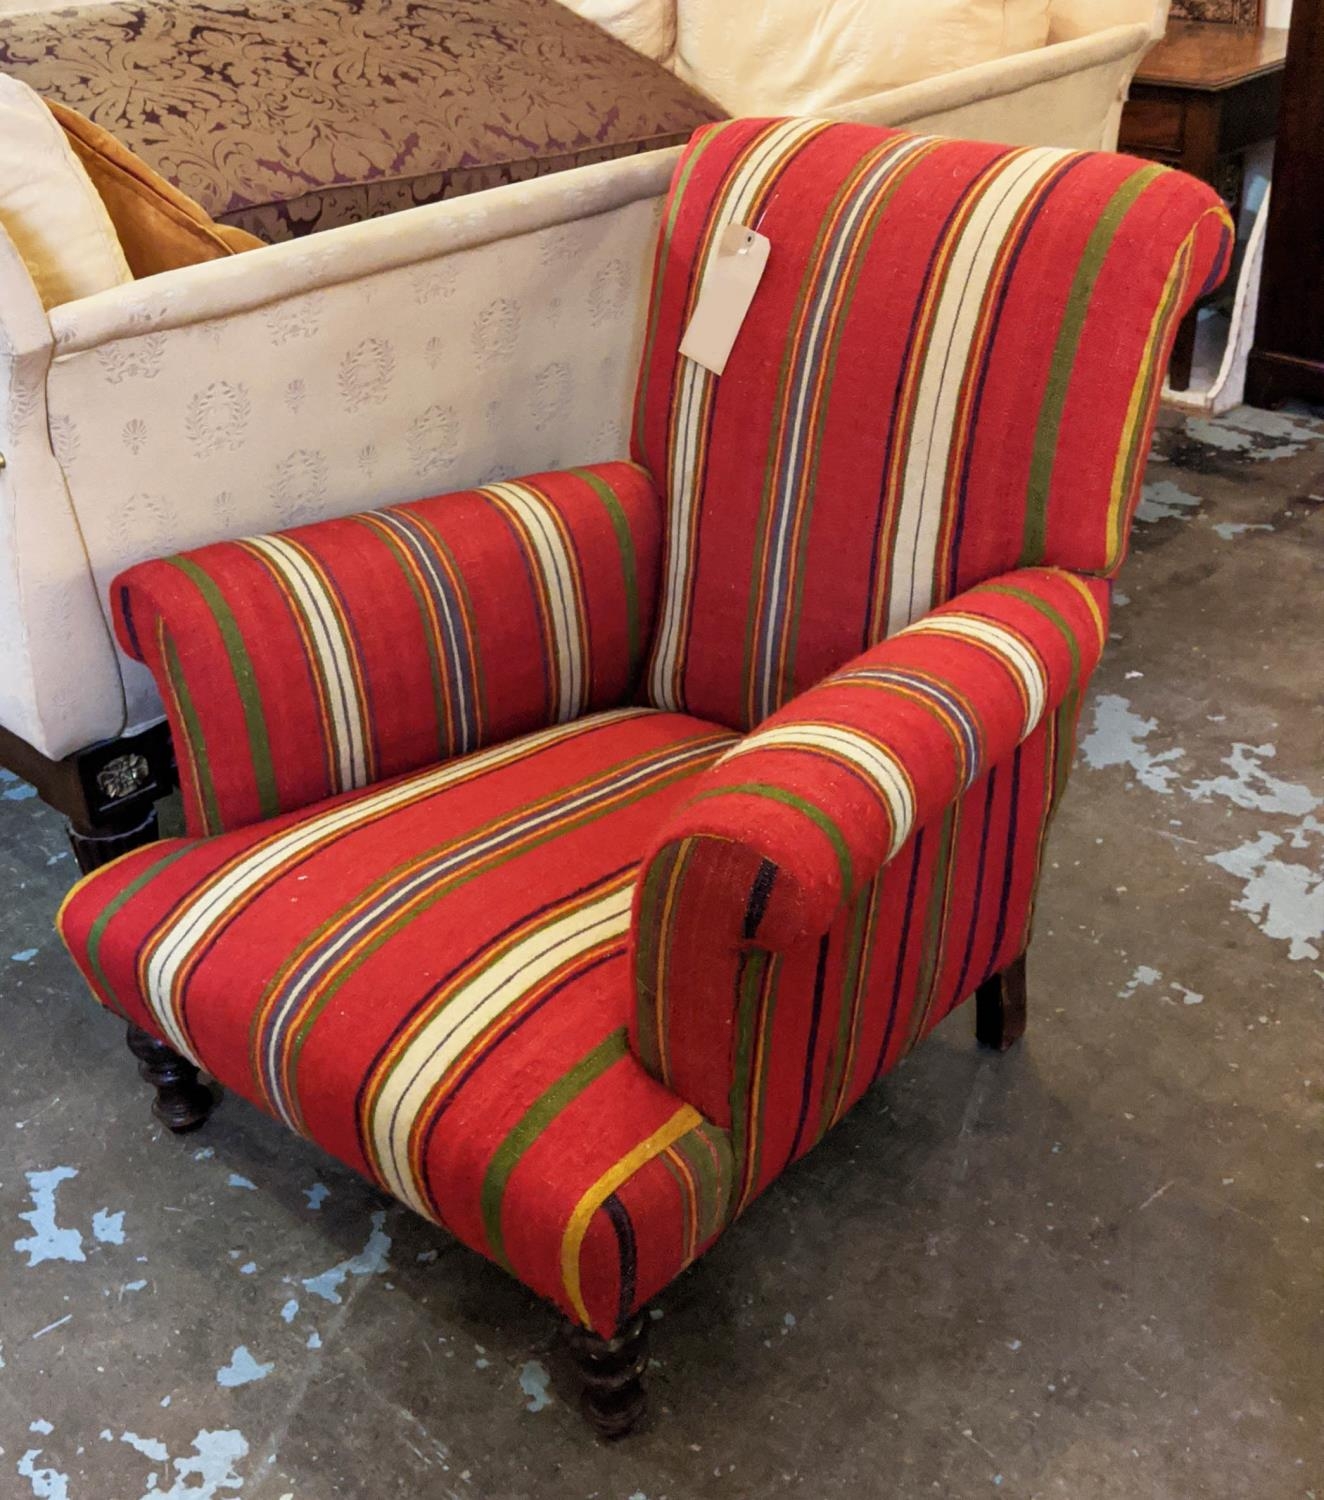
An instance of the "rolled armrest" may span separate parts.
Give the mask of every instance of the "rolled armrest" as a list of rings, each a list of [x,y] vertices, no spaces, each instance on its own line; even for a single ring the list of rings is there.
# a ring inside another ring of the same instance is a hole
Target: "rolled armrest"
[[[857,658],[766,720],[703,775],[660,831],[636,887],[633,948],[636,996],[632,1043],[644,1066],[711,1119],[729,1125],[736,1000],[757,966],[743,963],[752,949],[777,954],[827,933],[843,904],[853,901],[917,831],[944,814],[976,779],[1007,757],[1050,713],[1071,711],[1101,653],[1106,633],[1107,583],[1047,568],[1018,570],[972,589]]]
[[[231,829],[629,698],[650,631],[660,555],[661,505],[649,477],[634,464],[618,463],[531,477],[201,549],[130,568],[111,589],[116,630],[125,651],[150,666],[164,701],[178,755],[188,829],[197,836]]]
[[[658,849],[697,837],[740,847],[756,857],[762,872],[757,903],[741,913],[741,941],[774,951],[827,930],[840,904],[853,899],[916,830],[948,807],[986,768],[1010,752],[1070,694],[1077,691],[1097,662],[1105,639],[1106,583],[1054,569],[1023,569],[974,588],[863,654],[767,719],[705,774],[666,828]]]

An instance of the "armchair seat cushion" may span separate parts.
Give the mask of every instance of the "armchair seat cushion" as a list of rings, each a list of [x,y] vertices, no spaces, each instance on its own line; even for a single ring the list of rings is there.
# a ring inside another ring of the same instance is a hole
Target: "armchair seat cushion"
[[[251,828],[203,840],[169,840],[132,853],[78,887],[61,913],[61,932],[101,1002],[188,1055],[229,1088],[260,1105],[589,1325],[611,1329],[693,1259],[723,1224],[730,1179],[727,1137],[646,1072],[627,1045],[632,985],[626,949],[638,863],[659,824],[734,737],[702,720],[627,708],[584,718]]]

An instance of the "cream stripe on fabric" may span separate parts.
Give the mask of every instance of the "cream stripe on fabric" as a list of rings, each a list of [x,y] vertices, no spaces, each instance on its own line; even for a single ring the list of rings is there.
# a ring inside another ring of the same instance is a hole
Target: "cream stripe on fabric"
[[[585,706],[585,666],[581,645],[580,623],[584,610],[578,566],[568,547],[555,515],[545,498],[529,486],[510,481],[486,486],[483,492],[505,503],[513,511],[523,527],[542,578],[553,636],[552,664],[557,674],[557,722],[565,722],[582,713]]]
[[[675,689],[682,625],[687,603],[687,579],[692,568],[691,531],[698,487],[697,457],[705,392],[718,377],[693,361],[681,356],[670,480],[667,559],[649,693],[652,703],[674,710],[682,707]],[[798,141],[823,129],[822,122],[801,119],[786,121],[771,132],[733,180],[715,219],[718,226],[742,222],[756,201],[772,165]],[[716,251],[721,235],[713,234],[698,285]]]
[[[446,995],[435,1015],[415,1034],[392,1069],[375,1102],[370,1125],[374,1147],[388,1190],[426,1217],[433,1216],[410,1170],[410,1133],[429,1096],[473,1042],[507,1010],[561,966],[605,944],[622,940],[628,934],[634,887],[632,879],[586,905],[559,916],[510,945],[470,979]]]
[[[767,748],[799,749],[829,755],[846,762],[861,774],[887,808],[893,831],[889,859],[893,856],[909,836],[915,817],[914,792],[904,766],[892,752],[876,740],[846,727],[827,724],[789,724],[751,734],[723,756],[719,764],[723,764],[741,755]]]
[[[370,780],[361,704],[353,664],[353,644],[345,633],[344,622],[335,600],[329,596],[325,583],[298,548],[277,535],[248,538],[246,545],[261,555],[282,580],[298,604],[307,623],[315,656],[315,667],[325,686],[337,773],[337,791],[364,786]]]
[[[213,926],[253,886],[324,839],[342,834],[403,804],[519,760],[542,748],[613,723],[650,714],[648,709],[628,708],[602,713],[518,739],[446,764],[298,823],[239,857],[180,907],[162,929],[146,966],[146,1000],[172,1046],[194,1059],[179,1020],[176,991],[178,977]]]
[[[926,612],[934,603],[933,573],[946,496],[947,475],[955,425],[986,290],[1011,224],[1045,177],[1073,152],[1052,148],[1035,148],[1016,154],[991,175],[960,236],[943,277],[943,284],[923,358],[924,364],[914,404],[915,420],[909,436],[896,537],[889,562],[887,635],[893,634]]]
[[[1043,717],[1047,699],[1047,683],[1040,660],[1021,638],[1005,627],[981,617],[953,612],[916,622],[907,632],[941,635],[970,641],[982,646],[998,659],[1015,676],[1022,686],[1026,704],[1022,738],[1027,737]]]
[[[840,312],[840,280],[844,264],[858,251],[861,229],[877,205],[879,189],[912,156],[931,147],[934,137],[917,136],[890,143],[854,190],[847,214],[837,229],[831,255],[819,271],[813,293],[812,309],[803,338],[804,348],[824,354],[824,334],[830,318]],[[785,560],[791,529],[789,523],[797,511],[792,498],[803,483],[806,456],[812,446],[811,413],[823,390],[823,359],[810,357],[801,360],[795,394],[789,406],[785,446],[781,457],[775,509],[783,522],[776,527],[773,554],[767,568],[770,596],[764,608],[766,617],[773,620],[786,614],[786,602],[780,590],[793,587],[793,580],[784,577]],[[763,633],[761,672],[764,690],[757,710],[763,717],[775,710],[773,659],[781,640],[779,631],[767,627]]]

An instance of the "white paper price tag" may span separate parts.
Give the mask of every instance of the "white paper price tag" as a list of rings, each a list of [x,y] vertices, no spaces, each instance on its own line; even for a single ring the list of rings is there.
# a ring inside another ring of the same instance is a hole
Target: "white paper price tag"
[[[732,224],[726,227],[708,264],[695,309],[679,350],[681,354],[721,376],[766,268],[770,250],[770,239],[745,226]]]

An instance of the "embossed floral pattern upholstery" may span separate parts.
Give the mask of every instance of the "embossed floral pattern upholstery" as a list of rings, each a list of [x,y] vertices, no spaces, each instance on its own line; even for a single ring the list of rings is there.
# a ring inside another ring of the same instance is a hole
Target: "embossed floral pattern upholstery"
[[[216,220],[275,241],[566,168],[680,143],[699,125],[725,114],[686,83],[554,0],[330,0],[120,0],[110,4],[0,16],[0,69],[92,118],[198,203]]]

